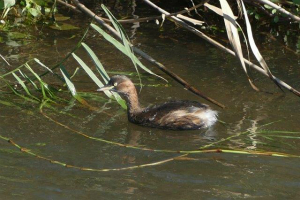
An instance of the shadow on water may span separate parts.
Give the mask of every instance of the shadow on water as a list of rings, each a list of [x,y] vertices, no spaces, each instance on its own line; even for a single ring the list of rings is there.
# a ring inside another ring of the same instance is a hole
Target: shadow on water
[[[192,150],[249,129],[249,133],[217,145],[211,148],[260,150],[280,152],[299,155],[299,134],[286,134],[267,133],[267,130],[286,131],[299,131],[299,99],[287,92],[286,95],[258,93],[251,89],[241,68],[234,58],[219,51],[198,38],[182,30],[177,30],[172,34],[167,31],[159,32],[153,23],[139,27],[135,26],[133,30],[133,38],[136,45],[190,82],[206,94],[225,104],[228,109],[218,110],[220,120],[225,121],[226,125],[219,123],[209,130],[187,131],[180,132],[146,128],[130,124],[127,120],[126,111],[121,109],[117,103],[104,101],[103,94],[97,94],[99,98],[87,98],[92,105],[101,109],[97,111],[91,111],[72,101],[54,110],[43,108],[44,113],[65,125],[93,137],[141,148],[173,150]],[[19,151],[8,143],[1,141],[0,156],[0,194],[2,198],[79,199],[131,199],[154,199],[237,198],[296,198],[299,194],[300,182],[299,159],[237,154],[194,154],[160,165],[131,170],[107,172],[91,172],[63,167],[31,157]],[[9,95],[1,95],[0,101],[13,101],[18,106],[7,106],[0,104],[0,125],[1,135],[11,138],[17,143],[40,155],[72,165],[93,168],[119,168],[159,161],[177,156],[176,153],[157,152],[126,148],[94,140],[75,133],[41,115],[37,105],[31,105]],[[18,64],[29,56],[43,58],[44,63],[55,63],[68,52],[78,38],[73,36],[80,32],[71,32],[35,41],[34,50],[30,51],[31,45],[16,45],[11,48],[9,60],[14,64]],[[146,75],[143,81],[145,85],[139,95],[142,103],[146,105],[174,99],[185,99],[203,101],[187,91],[170,79],[168,84],[158,79]],[[274,70],[274,74],[294,85],[299,84],[299,73],[296,69],[299,59],[289,52],[280,52],[284,55],[278,55],[279,48],[271,43],[262,52]],[[118,72],[135,72],[130,62],[101,39],[90,36],[86,43],[96,50],[107,71],[112,74]],[[80,70],[74,81],[79,91],[94,91],[98,88]],[[253,72],[257,85],[263,89],[278,92],[275,86],[266,78]],[[262,125],[276,121],[280,121],[264,128],[265,134],[258,133]],[[70,60],[66,65],[75,69],[75,61]],[[134,74],[130,77],[138,83],[137,78]],[[286,74],[285,65],[291,69]],[[166,22],[165,26],[174,28]],[[156,69],[152,69],[157,73],[163,75]],[[282,137],[290,135],[295,138]]]

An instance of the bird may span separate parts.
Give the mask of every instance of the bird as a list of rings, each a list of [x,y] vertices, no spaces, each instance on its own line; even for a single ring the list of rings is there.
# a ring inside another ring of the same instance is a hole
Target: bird
[[[208,105],[200,103],[195,101],[181,100],[175,100],[156,105],[145,107],[141,107],[140,105],[136,88],[131,80],[127,76],[121,75],[113,75],[107,83],[107,84],[97,90],[98,91],[111,91],[116,92],[125,99],[127,106],[127,110],[128,120],[133,123],[138,125],[156,128],[174,130],[193,130],[211,127],[217,120],[218,113],[210,108]]]

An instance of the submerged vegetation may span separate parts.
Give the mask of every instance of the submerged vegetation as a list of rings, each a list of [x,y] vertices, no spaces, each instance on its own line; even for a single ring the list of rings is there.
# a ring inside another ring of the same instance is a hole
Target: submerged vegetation
[[[296,89],[274,76],[267,63],[260,52],[256,44],[252,24],[257,22],[261,27],[263,23],[271,22],[273,26],[283,27],[289,24],[296,26],[289,29],[285,29],[286,37],[295,34],[299,31],[300,18],[296,15],[300,14],[300,4],[299,0],[285,1],[280,6],[268,0],[246,1],[241,0],[233,1],[220,0],[217,8],[216,2],[202,1],[187,1],[188,3],[192,2],[192,7],[178,12],[170,13],[161,7],[151,1],[147,0],[140,1],[159,12],[158,16],[133,19],[127,19],[117,20],[107,7],[102,5],[102,10],[108,18],[101,17],[97,15],[78,0],[66,1],[53,1],[23,0],[16,2],[12,0],[4,0],[0,6],[1,12],[1,29],[7,32],[22,23],[26,24],[45,25],[57,30],[67,30],[78,28],[68,23],[62,24],[58,22],[67,18],[58,14],[58,10],[63,7],[71,10],[79,14],[84,14],[90,17],[92,21],[86,29],[81,39],[59,63],[50,67],[36,58],[31,59],[17,67],[0,75],[0,84],[1,82],[0,94],[14,94],[20,98],[38,105],[41,114],[52,122],[86,138],[125,148],[131,148],[136,150],[169,153],[180,155],[162,161],[125,168],[103,169],[84,168],[66,164],[34,153],[27,149],[20,146],[7,137],[0,136],[0,138],[9,142],[22,151],[38,158],[67,167],[91,171],[107,171],[131,169],[157,165],[185,157],[191,154],[206,153],[230,153],[287,157],[300,157],[295,155],[286,154],[281,152],[268,152],[261,150],[230,149],[230,145],[217,146],[234,138],[253,133],[252,129],[210,143],[195,150],[161,150],[124,144],[94,137],[65,125],[49,116],[42,110],[45,108],[55,110],[55,106],[67,102],[66,93],[68,93],[84,106],[92,110],[100,110],[95,108],[85,99],[85,95],[93,95],[93,92],[83,94],[76,87],[75,79],[79,68],[73,69],[66,65],[67,59],[74,59],[89,78],[97,87],[101,87],[108,82],[109,76],[104,66],[92,48],[85,41],[90,31],[103,38],[126,56],[133,63],[140,86],[142,86],[142,79],[141,70],[166,82],[166,79],[156,74],[143,64],[137,55],[157,67],[193,93],[220,107],[225,108],[223,104],[205,95],[162,64],[132,44],[121,23],[134,23],[153,20],[163,29],[165,19],[174,22],[176,26],[184,28],[200,37],[220,49],[237,57],[252,88],[258,91],[262,88],[257,87],[249,73],[249,66],[267,77],[282,91],[287,90],[300,97],[300,92]],[[262,128],[273,123],[269,123],[259,127],[255,134],[269,141],[279,138],[294,139],[299,139],[299,132],[266,130]],[[232,49],[227,48],[220,42],[205,34],[204,29],[211,33],[217,30],[221,32],[226,32]],[[210,25],[200,19],[202,15],[206,16],[207,12],[216,13],[216,19],[222,19],[225,26]],[[105,91],[106,98],[115,100],[126,110],[126,105],[121,97],[115,92]],[[78,50],[85,51],[94,65],[90,66],[81,57]],[[10,62],[5,57],[5,52],[0,52],[1,59],[6,65],[11,67]],[[132,5],[136,1],[115,1],[120,5]],[[300,51],[300,40],[298,34],[298,42],[291,51]],[[0,104],[7,106],[15,106],[9,101],[0,100]],[[258,65],[251,62],[249,58],[250,51],[256,59]],[[61,81],[59,85],[51,85],[52,79]],[[246,46],[249,53],[245,53],[244,46]],[[263,19],[266,15],[270,19]],[[243,55],[249,54],[247,58]],[[51,73],[51,78],[47,78]],[[250,6],[248,10],[246,5]]]

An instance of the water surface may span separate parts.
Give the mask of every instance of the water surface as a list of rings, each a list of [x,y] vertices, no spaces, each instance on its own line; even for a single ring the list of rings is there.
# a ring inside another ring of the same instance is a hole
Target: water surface
[[[135,30],[132,39],[137,46],[182,77],[207,95],[226,105],[226,110],[210,105],[219,112],[219,118],[227,124],[217,123],[212,129],[180,132],[155,129],[137,126],[127,121],[126,111],[113,101],[108,102],[104,95],[86,96],[87,101],[92,105],[101,109],[97,111],[90,110],[73,100],[57,106],[55,110],[44,108],[44,113],[59,122],[89,136],[119,143],[152,149],[169,150],[194,150],[211,143],[248,130],[252,132],[211,147],[215,148],[248,150],[262,150],[268,152],[278,152],[299,155],[299,134],[275,133],[258,134],[258,130],[299,131],[299,98],[286,91],[285,96],[265,77],[252,70],[252,75],[258,87],[265,91],[269,91],[276,94],[258,93],[251,89],[241,68],[235,58],[220,51],[199,38],[184,30],[176,29],[172,24],[166,23],[163,32],[153,23],[148,23]],[[289,198],[294,200],[299,195],[300,183],[299,158],[290,158],[222,153],[194,154],[160,165],[128,170],[103,172],[83,171],[77,169],[67,168],[33,157],[21,152],[9,143],[2,140],[0,150],[0,195],[2,199],[162,199],[238,199],[242,198],[277,199]],[[116,169],[156,162],[181,155],[176,153],[156,152],[122,147],[84,137],[50,120],[40,113],[39,105],[31,104],[12,95],[2,94],[0,100],[13,102],[15,106],[6,106],[0,103],[0,128],[2,136],[12,138],[14,142],[42,156],[75,166],[99,169]],[[50,66],[56,63],[68,53],[79,39],[83,31],[56,32],[44,29],[48,35],[41,39],[32,31],[32,37],[25,40],[16,40],[1,44],[2,54],[6,52],[8,60],[13,66],[17,66],[30,58],[36,57]],[[156,73],[168,79],[168,83],[142,72],[142,79],[144,86],[139,95],[142,104],[147,105],[174,99],[194,100],[208,103],[184,89],[180,85],[145,61],[143,62]],[[259,47],[274,74],[295,87],[299,86],[299,57],[276,43],[265,39],[262,35],[257,35],[261,41]],[[112,75],[119,72],[127,72],[137,85],[139,81],[129,60],[94,33],[90,33],[86,43],[95,50],[106,68]],[[97,88],[82,70],[73,79],[78,91],[93,93]],[[71,58],[65,65],[71,72],[79,65]],[[80,49],[77,53],[91,65],[86,54]],[[62,84],[52,77],[48,77],[55,84]],[[1,73],[8,72],[4,67],[2,62]],[[133,29],[126,27],[130,36]],[[285,138],[277,136],[292,136],[296,138]],[[275,122],[262,128],[262,125]],[[71,99],[65,93],[64,98]]]

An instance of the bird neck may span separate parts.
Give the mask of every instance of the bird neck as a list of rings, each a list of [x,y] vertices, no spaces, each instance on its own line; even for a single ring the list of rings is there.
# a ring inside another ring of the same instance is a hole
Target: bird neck
[[[128,109],[128,114],[133,115],[134,115],[141,112],[143,110],[140,105],[139,102],[137,92],[135,88],[133,89],[135,90],[130,91],[126,96],[126,101]]]

